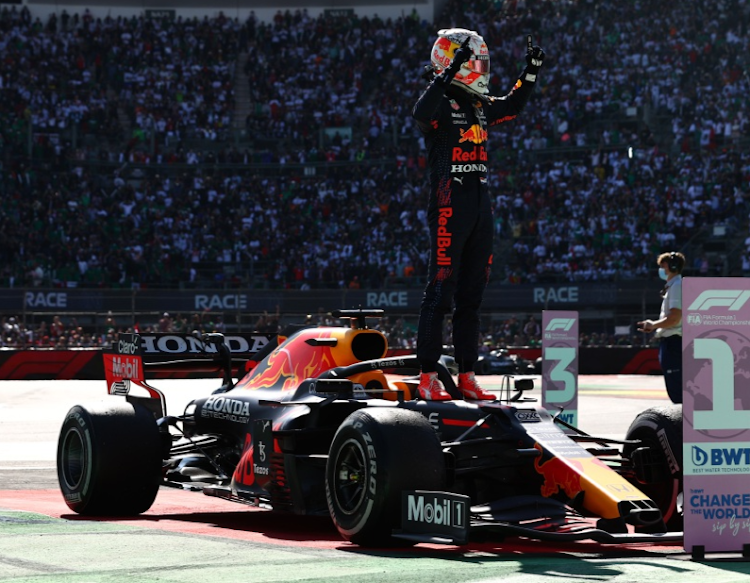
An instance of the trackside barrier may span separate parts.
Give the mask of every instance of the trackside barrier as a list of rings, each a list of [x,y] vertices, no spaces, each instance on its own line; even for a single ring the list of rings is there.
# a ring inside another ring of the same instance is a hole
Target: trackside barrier
[[[0,380],[67,380],[71,379],[88,380],[101,380],[105,379],[102,361],[102,350],[97,347],[65,350],[41,349],[20,350],[10,349],[0,349]],[[635,347],[584,347],[579,348],[579,374],[625,374],[629,375],[652,374],[661,374],[656,349]],[[198,369],[189,371],[161,367],[157,370],[147,372],[150,378],[220,378],[222,373],[214,367],[210,371]],[[541,348],[511,348],[510,352],[532,361],[541,356]],[[388,356],[403,354],[405,351],[389,351]],[[150,361],[151,356],[146,355],[146,362]]]
[[[105,379],[104,348],[83,348],[68,350],[37,349],[33,350],[0,350],[0,380],[64,380],[68,379],[95,380]],[[143,363],[148,369],[144,376],[150,379],[165,378],[222,378],[221,362],[215,358],[217,351],[215,346],[204,344],[201,339],[189,334],[172,334],[144,333],[139,335],[140,347],[143,357]],[[277,334],[255,333],[234,333],[224,335],[224,341],[233,356],[233,372],[235,376],[243,376],[249,365],[247,361],[275,338]],[[111,371],[113,365],[110,358],[109,367]]]

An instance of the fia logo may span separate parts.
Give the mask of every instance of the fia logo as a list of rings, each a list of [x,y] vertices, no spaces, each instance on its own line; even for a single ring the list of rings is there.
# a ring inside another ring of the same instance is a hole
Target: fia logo
[[[688,324],[693,325],[700,325],[702,320],[700,314],[688,314],[687,319]]]

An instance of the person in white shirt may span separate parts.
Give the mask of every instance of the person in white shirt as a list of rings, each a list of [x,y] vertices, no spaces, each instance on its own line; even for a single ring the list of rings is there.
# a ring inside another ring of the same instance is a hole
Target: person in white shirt
[[[669,396],[673,403],[682,403],[682,272],[685,265],[685,256],[678,252],[661,253],[657,259],[660,278],[666,280],[666,284],[662,292],[662,302],[659,320],[645,320],[638,323],[638,330],[644,332],[655,332],[656,337],[660,339],[659,350],[659,361],[664,374],[666,389]]]

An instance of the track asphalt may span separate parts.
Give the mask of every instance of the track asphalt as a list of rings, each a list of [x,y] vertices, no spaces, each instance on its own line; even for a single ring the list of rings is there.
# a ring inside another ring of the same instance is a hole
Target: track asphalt
[[[668,581],[712,583],[737,582],[750,583],[750,563],[737,554],[709,555],[705,561],[693,561],[679,543],[655,545],[603,545],[587,542],[553,544],[510,537],[501,543],[473,543],[463,547],[420,544],[405,551],[362,549],[342,541],[328,519],[286,516],[184,491],[162,488],[153,507],[141,517],[88,519],[69,512],[57,488],[54,461],[57,436],[63,416],[72,404],[103,397],[104,386],[100,381],[4,381],[0,383],[0,582],[27,583],[123,583],[234,581],[244,582],[339,581],[349,583],[406,582],[589,582],[594,581],[643,582]],[[596,376],[579,378],[579,415],[581,428],[590,433],[622,437],[636,413],[650,406],[667,403],[661,377]],[[162,381],[169,407],[179,408],[190,399],[214,389],[215,381],[183,381]],[[500,377],[485,377],[485,385],[499,387]]]

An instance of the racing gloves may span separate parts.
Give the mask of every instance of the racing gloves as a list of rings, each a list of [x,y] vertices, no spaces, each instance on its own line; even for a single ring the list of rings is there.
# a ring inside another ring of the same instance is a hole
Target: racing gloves
[[[453,60],[449,66],[437,77],[443,85],[448,86],[459,71],[464,63],[470,60],[473,54],[472,50],[469,47],[470,37],[468,36],[461,46],[455,51]]]
[[[544,50],[538,45],[532,45],[532,36],[527,34],[527,47],[526,60],[527,64],[524,77],[524,80],[531,82],[535,82],[537,73],[538,73],[543,63],[545,56]]]

